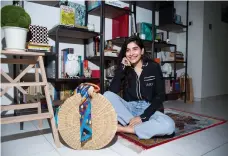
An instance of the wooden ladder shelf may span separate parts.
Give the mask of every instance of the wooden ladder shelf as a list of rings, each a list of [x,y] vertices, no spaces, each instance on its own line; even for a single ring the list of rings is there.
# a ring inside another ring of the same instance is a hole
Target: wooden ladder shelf
[[[3,77],[10,82],[8,83],[1,83],[1,88],[4,90],[0,92],[0,96],[2,96],[8,91],[10,87],[15,87],[24,94],[29,94],[21,87],[26,86],[39,86],[44,87],[44,91],[47,103],[48,108],[48,112],[46,113],[42,113],[41,110],[41,106],[40,102],[34,103],[23,104],[5,105],[1,105],[1,111],[16,110],[31,108],[37,108],[38,110],[38,114],[24,115],[9,117],[7,117],[1,118],[1,124],[6,124],[22,122],[36,120],[40,121],[39,122],[39,126],[42,126],[42,120],[45,119],[50,119],[51,127],[54,139],[54,141],[57,147],[60,147],[60,144],[58,132],[55,123],[54,114],[51,102],[51,100],[49,92],[48,85],[43,59],[44,53],[33,52],[29,52],[7,51],[2,51],[1,54],[9,56],[9,55],[13,56],[17,55],[18,56],[22,56],[31,57],[31,59],[17,59],[5,58],[1,58],[1,63],[10,64],[26,64],[29,66],[23,70],[15,79],[12,79],[7,73],[2,70],[0,72]],[[39,82],[39,74],[37,69],[36,68],[35,77],[35,81],[37,82],[20,82],[20,80],[28,71],[34,67],[37,63],[38,63],[42,79],[42,82]]]

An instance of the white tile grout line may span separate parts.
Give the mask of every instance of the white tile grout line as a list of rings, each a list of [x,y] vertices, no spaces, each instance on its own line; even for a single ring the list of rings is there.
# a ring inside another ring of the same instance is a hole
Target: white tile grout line
[[[217,149],[225,145],[226,144],[228,144],[228,142],[224,143],[211,150],[207,152],[200,156],[203,156],[215,150],[216,149]]]

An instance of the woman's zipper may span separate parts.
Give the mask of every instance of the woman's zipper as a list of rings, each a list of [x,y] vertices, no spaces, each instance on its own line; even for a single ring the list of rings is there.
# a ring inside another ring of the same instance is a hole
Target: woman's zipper
[[[140,76],[137,75],[137,72],[136,75],[137,79],[136,84],[136,92],[138,99],[142,100],[142,97],[140,91]],[[142,73],[142,72],[141,71],[141,73]],[[141,74],[140,73],[140,75],[141,75]]]

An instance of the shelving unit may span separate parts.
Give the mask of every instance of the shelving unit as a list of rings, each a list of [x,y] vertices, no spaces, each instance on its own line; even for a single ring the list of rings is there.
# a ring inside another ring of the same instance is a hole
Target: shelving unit
[[[144,1],[143,2],[139,1],[138,1],[133,4],[135,5],[152,11],[152,28],[153,38],[155,38],[155,11],[159,11],[159,25],[156,29],[166,31],[167,35],[167,38],[169,38],[169,32],[178,33],[186,33],[186,48],[185,61],[180,61],[176,60],[176,57],[174,57],[174,61],[161,61],[161,64],[170,63],[174,65],[174,76],[172,77],[164,77],[165,80],[171,80],[175,81],[177,80],[177,76],[176,72],[177,68],[177,64],[184,64],[185,66],[185,91],[183,92],[179,92],[175,91],[175,85],[172,87],[174,87],[174,91],[168,94],[166,94],[166,99],[168,100],[173,98],[168,98],[173,95],[184,95],[184,102],[186,102],[186,98],[187,94],[186,89],[187,79],[186,81],[187,73],[187,68],[188,48],[188,26],[183,24],[175,23],[173,19],[174,15],[174,3],[173,1],[167,2]],[[167,47],[174,47],[174,52],[176,52],[176,45],[172,44],[168,44],[165,42],[160,42],[148,41],[144,40],[144,44],[146,49],[151,49],[151,54],[154,58],[157,54],[157,49],[159,49]],[[112,40],[113,44],[120,45],[121,45],[126,38],[118,38]],[[189,3],[187,0],[186,4],[187,8],[186,13],[186,24],[188,24],[188,15]],[[134,13],[136,18],[136,10]]]
[[[55,67],[56,71],[55,74],[55,78],[47,79],[52,81],[49,82],[71,82],[72,82],[72,80],[75,82],[81,80],[85,80],[90,81],[94,80],[93,78],[89,79],[82,78],[78,79],[63,79],[58,78],[59,76],[59,65],[58,61],[59,57],[59,43],[67,43],[82,44],[86,43],[88,39],[95,37],[99,35],[99,33],[90,31],[86,29],[82,28],[72,27],[60,25],[58,25],[50,29],[48,33],[49,37],[55,41],[55,54],[51,56],[54,57],[55,57]],[[48,55],[47,57],[49,57]]]
[[[184,64],[185,66],[185,91],[183,92],[176,92],[175,85],[173,85],[173,90],[175,91],[170,94],[166,95],[168,99],[169,98],[171,94],[171,96],[176,94],[177,95],[183,96],[184,94],[184,102],[186,102],[187,94],[187,89],[186,91],[187,85],[187,78],[186,80],[187,74],[187,69],[188,51],[188,25],[189,3],[187,0],[186,5],[186,25],[181,24],[174,22],[173,18],[174,16],[174,2],[170,2],[165,6],[160,6],[159,11],[159,24],[158,29],[161,30],[166,31],[167,35],[167,38],[169,38],[169,34],[170,32],[177,33],[186,33],[186,46],[185,61],[180,61],[176,60],[176,56],[174,57],[174,61],[162,61],[162,64],[167,63],[172,63],[174,66],[174,81],[178,80],[177,79],[176,72],[176,68],[177,64]],[[175,56],[176,54],[176,48],[175,50]],[[161,3],[164,4],[164,2]],[[152,20],[155,21],[155,19]],[[158,6],[159,8],[159,5]],[[172,97],[171,98],[172,100]]]
[[[104,93],[105,89],[104,83],[105,83],[104,77],[105,61],[117,60],[117,57],[104,56],[104,51],[105,37],[105,18],[113,19],[114,18],[123,15],[132,13],[131,10],[125,9],[126,8],[121,8],[114,6],[106,4],[104,1],[101,1],[101,5],[87,12],[87,14],[98,16],[100,16],[100,56],[96,56],[88,58],[86,58],[87,60],[92,61],[99,61],[100,58],[100,83],[101,93]],[[129,8],[131,8],[132,4],[131,2]],[[106,79],[110,79],[112,78],[108,78]],[[87,6],[87,1],[86,4]]]
[[[167,37],[169,37],[169,32],[176,32],[174,33],[186,32],[186,50],[185,61],[177,61],[176,59],[173,61],[162,61],[161,64],[168,63],[172,63],[174,66],[174,73],[176,70],[176,65],[181,63],[185,64],[185,76],[187,76],[187,71],[188,41],[188,27],[182,24],[178,24],[172,21],[166,20],[172,15],[166,13],[167,9],[174,9],[168,7],[172,5],[172,2],[166,2],[144,1],[139,1],[135,2],[123,1],[129,4],[129,8],[134,8],[129,10],[121,8],[106,4],[104,1],[101,1],[101,5],[87,12],[87,1],[85,1],[86,11],[86,26],[88,22],[88,15],[100,16],[100,32],[91,32],[85,29],[72,27],[62,26],[58,25],[52,28],[49,32],[49,37],[55,41],[55,51],[58,52],[59,50],[59,43],[65,43],[84,44],[84,54],[86,60],[93,61],[99,61],[100,71],[100,83],[101,93],[105,92],[104,85],[104,69],[105,61],[115,60],[118,58],[112,57],[104,56],[105,32],[105,17],[110,19],[126,14],[134,14],[135,20],[136,22],[136,6],[151,10],[153,14],[152,15],[152,26],[153,38],[155,38],[155,10],[160,12],[160,14],[164,14],[168,17],[161,22],[160,21],[157,29],[162,30],[167,32]],[[85,44],[88,44],[88,39],[92,38],[100,35],[100,56],[86,57],[86,49]],[[159,42],[144,40],[144,44],[147,50],[151,52],[151,56],[155,56],[157,50],[166,47],[174,47],[176,52],[176,45],[164,42]],[[95,81],[99,80],[95,78],[89,79],[58,79],[58,72],[56,72],[56,79],[47,79],[51,82],[56,82],[54,83],[62,82],[66,82],[68,83],[72,82]],[[50,2],[46,1],[34,1],[37,3],[55,7],[59,7],[58,1],[54,1]],[[117,38],[110,40],[114,45],[121,46],[126,39],[127,38]],[[176,80],[176,73],[175,73],[173,77],[163,78],[165,79]],[[58,53],[54,54],[46,54],[49,55],[58,59]],[[184,93],[179,93],[175,92],[170,94],[185,94],[185,103],[186,101],[186,89]],[[188,25],[188,1],[187,4],[187,9],[186,13],[187,15],[186,22]],[[58,69],[58,63],[56,63],[56,69]]]

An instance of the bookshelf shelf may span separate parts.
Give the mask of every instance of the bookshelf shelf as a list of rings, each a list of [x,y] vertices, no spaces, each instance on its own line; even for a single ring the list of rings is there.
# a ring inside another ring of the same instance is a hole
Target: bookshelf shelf
[[[28,2],[36,3],[39,4],[53,7],[59,7],[59,1],[57,0],[44,1],[42,0],[34,0],[36,1],[32,0],[28,0]]]
[[[121,47],[124,42],[127,38],[128,37],[124,37],[120,38],[117,38],[109,40],[107,41],[112,41],[113,44],[117,46],[120,46]],[[167,43],[165,42],[154,42],[155,46],[155,48],[159,48],[172,47],[177,45]],[[143,40],[144,45],[146,49],[150,49],[152,46],[152,42],[154,41],[147,40]]]
[[[130,10],[122,8],[121,8],[114,6],[106,4],[105,5],[105,18],[109,18],[112,19],[119,16],[126,14],[130,14]],[[98,16],[100,16],[101,8],[100,6],[97,7],[89,11],[88,10],[88,14]]]
[[[94,57],[89,57],[85,58],[86,60],[91,61],[99,61],[100,60],[100,56],[92,56]],[[105,56],[104,57],[105,62],[106,61],[113,60],[117,60],[118,58],[119,57]]]
[[[70,43],[77,43],[79,44],[84,42],[81,40],[88,39],[95,37],[99,35],[99,33],[90,31],[86,29],[82,28],[73,27],[61,25],[58,25],[49,30],[48,34],[50,38],[54,40],[54,41],[59,40],[59,42]]]
[[[70,79],[66,78],[65,79],[63,78],[56,78],[58,79],[52,78],[48,78],[48,81],[53,82],[91,82],[98,81],[101,79],[99,78],[76,78],[72,79],[68,78]]]
[[[161,61],[161,63],[186,63],[186,61]]]
[[[184,29],[184,28],[188,27],[182,24],[179,24],[174,22],[170,24],[159,25],[158,28],[159,29],[165,31],[173,32],[178,33],[185,32]]]

